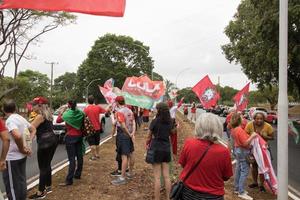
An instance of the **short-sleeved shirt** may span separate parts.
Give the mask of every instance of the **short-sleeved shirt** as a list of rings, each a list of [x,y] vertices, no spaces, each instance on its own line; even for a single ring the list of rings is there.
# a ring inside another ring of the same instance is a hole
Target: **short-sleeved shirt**
[[[30,124],[26,119],[21,116],[17,114],[11,114],[6,121],[6,126],[9,132],[10,138],[10,143],[9,150],[7,155],[6,160],[18,160],[24,158],[25,156],[24,154],[20,153],[17,145],[15,142],[14,138],[12,136],[12,131],[17,129],[19,133],[20,133],[22,137],[26,129],[30,128],[31,125]]]
[[[88,105],[84,110],[84,113],[87,115],[93,126],[96,131],[99,131],[101,128],[100,118],[100,114],[102,114],[106,112],[105,109],[104,110],[101,106],[95,105],[90,105],[92,104]]]
[[[150,111],[146,109],[144,109],[143,112],[143,117],[149,117]]]
[[[149,128],[151,132],[154,137],[152,140],[152,148],[155,150],[161,151],[170,152],[170,141],[169,137],[172,129],[172,124],[171,120],[170,123],[161,123],[158,118],[156,118],[150,123],[150,127]]]
[[[196,113],[196,107],[192,107],[191,109],[191,113]]]
[[[263,136],[268,136],[272,137],[274,133],[273,130],[272,126],[266,122],[264,122],[263,129],[259,132],[255,131],[254,125],[252,120],[251,122],[249,122],[246,126],[245,131],[250,135],[254,132],[256,132],[261,136],[265,139],[264,140],[268,141],[268,139]]]
[[[117,126],[118,127],[120,128],[121,127],[121,123],[125,123],[126,127],[130,133],[133,131],[134,117],[133,113],[129,108],[125,107],[121,107],[121,108],[117,110],[116,114]]]
[[[7,130],[7,128],[6,128],[4,123],[0,118],[0,133]]]
[[[248,145],[245,145],[250,136],[247,133],[242,127],[239,126],[231,130],[231,135],[233,136],[234,140],[234,146],[237,147],[248,148]]]
[[[212,145],[205,156],[201,162],[186,181],[185,180],[185,185],[194,190],[199,192],[206,193],[219,196],[224,195],[224,180],[227,180],[233,175],[231,159],[229,150],[225,147],[219,144],[212,144]],[[194,138],[193,138],[191,139],[187,139],[182,150],[179,161],[183,169],[180,175],[180,179],[183,180],[186,175],[200,158],[209,144],[211,142]]]

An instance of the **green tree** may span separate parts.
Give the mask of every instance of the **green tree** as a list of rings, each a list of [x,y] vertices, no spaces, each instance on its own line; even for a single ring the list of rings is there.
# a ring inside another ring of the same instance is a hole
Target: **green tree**
[[[279,24],[279,0],[243,0],[238,7],[237,12],[234,16],[234,18],[225,29],[225,33],[231,42],[222,46],[222,49],[229,62],[241,63],[243,72],[247,75],[249,79],[258,84],[258,87],[264,89],[264,87],[278,84],[278,74]],[[288,33],[289,37],[288,52],[288,62],[289,90],[297,89],[299,95],[300,93],[300,38],[300,11],[299,0],[289,0],[289,16]]]
[[[58,108],[60,105],[64,104],[70,99],[77,99],[76,94],[76,84],[77,74],[75,73],[66,72],[66,73],[60,76],[54,80],[53,91],[54,95],[53,96],[53,106],[54,108]]]
[[[178,102],[183,96],[184,98],[184,103],[200,102],[199,101],[199,100],[195,93],[193,92],[191,87],[186,87],[188,88],[184,88],[178,91],[178,95],[177,98]]]
[[[89,90],[89,94],[93,94],[99,102],[99,100],[104,101],[97,85],[102,85],[108,78],[115,78],[115,86],[122,88],[124,82],[126,77],[135,76],[139,76],[146,73],[151,78],[151,73],[154,67],[153,64],[154,62],[149,55],[149,47],[143,45],[143,43],[128,36],[119,36],[112,34],[106,34],[95,41],[93,46],[87,57],[79,67],[77,73],[77,81],[78,85],[77,96],[85,96],[86,87],[93,79],[102,79],[90,85]]]
[[[169,93],[170,93],[172,89],[176,89],[176,88],[175,84],[170,81],[170,80],[167,79],[164,81],[166,89],[165,91],[165,95],[166,99],[170,99],[170,97]]]
[[[49,83],[49,79],[46,74],[43,74],[37,71],[27,70],[26,71],[20,72],[17,77],[15,81],[12,77],[5,77],[1,79],[0,80],[1,85],[0,88],[1,91],[7,90],[8,88],[12,88],[16,86],[16,88],[13,93],[6,94],[6,98],[9,98],[14,99],[19,107],[24,107],[26,103],[27,102],[31,101],[34,97],[41,96],[48,97],[49,95],[49,87],[50,87]]]

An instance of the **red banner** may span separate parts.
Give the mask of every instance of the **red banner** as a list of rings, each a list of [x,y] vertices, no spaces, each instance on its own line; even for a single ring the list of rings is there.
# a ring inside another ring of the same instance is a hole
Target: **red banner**
[[[216,105],[218,100],[220,97],[220,96],[215,87],[211,81],[208,75],[207,75],[196,84],[192,89],[192,90],[198,97],[200,101],[204,108],[210,108]]]
[[[247,84],[247,85],[234,96],[233,99],[234,100],[237,111],[241,111],[245,109],[247,106],[249,101],[248,97],[249,93],[249,89],[250,83]]]
[[[165,94],[165,87],[163,83],[163,81],[153,81],[146,76],[141,76],[139,77],[129,77],[126,79],[122,89],[122,91],[126,92],[133,95],[146,96],[147,96],[153,99],[158,99]]]
[[[0,9],[17,9],[19,8],[46,11],[57,11],[76,12],[88,14],[107,16],[120,17],[124,15],[126,0],[3,0],[1,6],[0,4]]]

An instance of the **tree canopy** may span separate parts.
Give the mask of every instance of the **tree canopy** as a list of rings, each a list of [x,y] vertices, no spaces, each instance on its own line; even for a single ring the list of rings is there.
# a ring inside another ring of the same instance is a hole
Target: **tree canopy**
[[[102,85],[108,78],[115,78],[115,86],[121,88],[126,78],[132,76],[139,76],[146,73],[151,78],[151,73],[154,67],[154,62],[149,55],[149,47],[145,46],[143,43],[128,36],[110,34],[106,34],[95,41],[95,42],[87,57],[79,67],[77,73],[79,89],[78,90],[78,96],[85,96],[86,88],[91,81],[97,79],[101,79],[100,81],[96,81],[91,84],[89,88],[89,94],[93,94],[98,100],[102,99],[97,85]],[[154,72],[155,78],[160,78]]]
[[[278,84],[278,70],[279,63],[278,59],[279,51],[279,0],[242,0],[233,19],[225,29],[225,34],[229,37],[230,43],[223,45],[222,49],[229,62],[241,63],[243,72],[247,75],[249,79],[258,84],[259,89],[268,86]],[[288,72],[289,90],[294,91],[295,87],[300,95],[300,11],[299,0],[289,0],[289,14],[288,33],[289,37],[288,50]]]

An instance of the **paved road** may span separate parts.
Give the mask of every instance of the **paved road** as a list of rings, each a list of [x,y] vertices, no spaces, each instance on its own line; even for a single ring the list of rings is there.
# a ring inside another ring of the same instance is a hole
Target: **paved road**
[[[288,134],[289,146],[289,151],[288,149],[289,157],[289,167],[288,171],[289,179],[289,185],[291,186],[300,192],[300,144],[296,144],[292,136]],[[274,158],[272,162],[274,169],[277,174],[277,140],[275,137],[275,140],[271,141],[270,144],[272,154]],[[197,116],[201,115],[200,114],[206,112],[202,109],[197,109]],[[277,126],[273,126],[276,135],[280,133],[277,133]],[[221,119],[224,120],[224,118]]]
[[[36,142],[33,142],[33,152],[32,156],[27,159],[26,168],[26,170],[27,180],[32,179],[30,178],[34,177],[39,174],[37,159],[36,147],[37,148]],[[65,145],[61,144],[57,147],[53,160],[52,161],[52,166],[54,166],[64,160],[67,159],[67,153],[66,155]],[[105,132],[101,134],[101,138],[103,138],[107,136],[111,133],[111,122],[110,118],[106,118],[106,121]],[[0,177],[0,188],[3,193],[5,190],[2,177]],[[0,149],[2,149],[2,142],[0,145]]]

